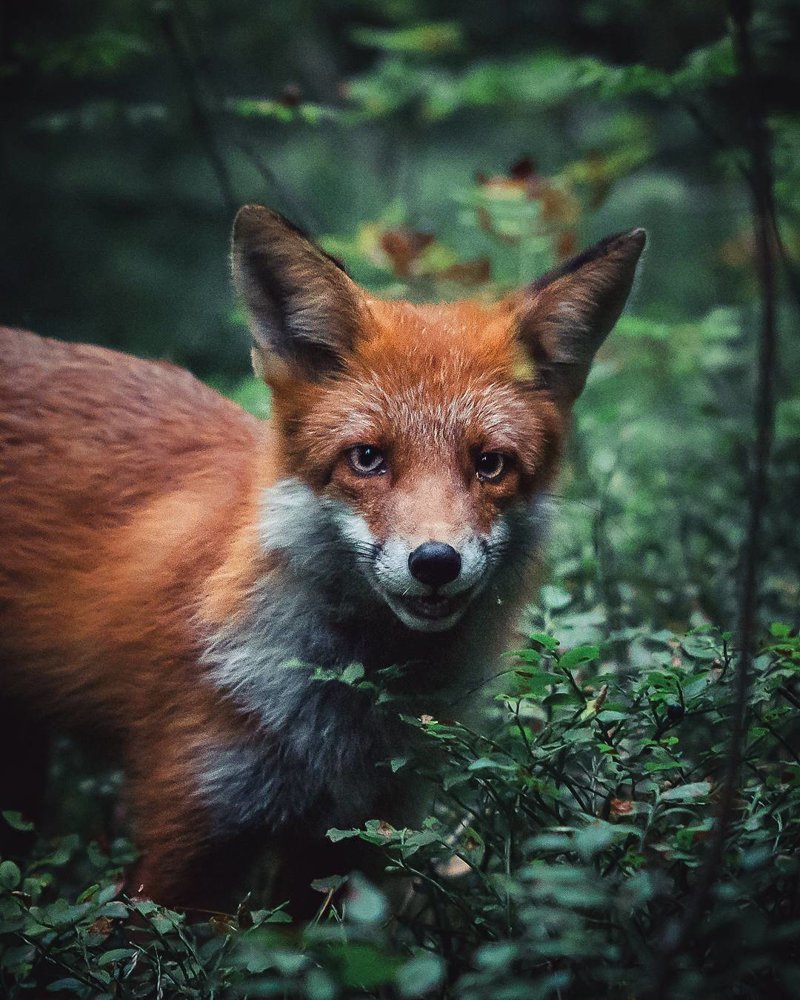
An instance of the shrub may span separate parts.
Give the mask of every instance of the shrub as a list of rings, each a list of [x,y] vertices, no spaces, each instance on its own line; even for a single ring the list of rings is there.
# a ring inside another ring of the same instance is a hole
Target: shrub
[[[584,644],[563,650],[549,631],[532,632],[527,646],[510,656],[481,730],[446,720],[407,718],[422,736],[420,759],[385,762],[395,770],[413,767],[434,784],[435,808],[419,829],[393,829],[377,817],[360,830],[331,830],[331,840],[356,837],[384,848],[389,872],[414,879],[417,894],[405,913],[391,921],[383,894],[356,874],[337,896],[337,880],[321,883],[317,919],[298,927],[281,910],[251,909],[246,900],[236,913],[191,923],[181,914],[121,895],[120,871],[131,859],[130,846],[118,841],[105,851],[74,836],[41,843],[24,872],[9,860],[0,864],[1,984],[7,997],[25,996],[36,986],[80,997],[306,997],[310,1000],[360,995],[477,998],[796,995],[800,982],[800,768],[798,733],[800,640],[776,624],[755,663],[738,799],[709,905],[696,932],[661,985],[659,957],[682,919],[714,826],[719,783],[729,746],[732,662],[731,637],[707,626],[687,633],[626,629],[602,646]],[[76,857],[92,870],[93,885],[78,894],[64,895]],[[351,670],[349,683],[368,684]],[[320,683],[346,682],[321,676]]]

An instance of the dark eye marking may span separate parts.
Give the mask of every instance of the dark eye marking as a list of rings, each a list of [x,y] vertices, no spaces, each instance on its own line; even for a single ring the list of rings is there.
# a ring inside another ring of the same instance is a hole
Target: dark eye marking
[[[483,452],[478,456],[476,463],[476,475],[479,480],[484,481],[495,482],[502,478],[505,473],[511,465],[511,461],[510,457],[500,452],[489,451]]]
[[[352,471],[361,476],[369,476],[380,475],[386,472],[388,468],[384,451],[372,445],[357,445],[347,450],[346,454],[348,462]]]

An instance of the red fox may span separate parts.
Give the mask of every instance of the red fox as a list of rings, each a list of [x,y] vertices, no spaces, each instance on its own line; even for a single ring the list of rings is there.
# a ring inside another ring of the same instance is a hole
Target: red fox
[[[35,725],[54,723],[107,735],[120,747],[140,859],[136,887],[159,902],[180,907],[218,905],[262,847],[278,853],[297,888],[324,873],[325,832],[376,817],[404,825],[413,791],[400,773],[380,766],[406,738],[405,728],[355,686],[311,680],[312,664],[337,671],[357,661],[367,674],[398,664],[398,684],[417,712],[451,717],[505,643],[530,586],[570,410],[583,387],[593,356],[621,313],[645,242],[643,229],[615,235],[495,305],[470,300],[434,305],[379,300],[356,285],[339,265],[274,211],[247,205],[236,215],[232,252],[234,281],[249,316],[255,370],[271,388],[274,414],[262,424],[179,368],[90,346],[61,343],[14,329],[0,330],[0,644],[2,808],[23,808],[32,795]]]

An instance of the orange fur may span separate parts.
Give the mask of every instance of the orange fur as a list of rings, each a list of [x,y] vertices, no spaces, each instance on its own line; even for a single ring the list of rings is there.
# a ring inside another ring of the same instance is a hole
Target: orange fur
[[[520,323],[530,323],[528,304],[514,297],[491,307],[472,302],[423,306],[376,300],[360,292],[327,258],[263,210],[247,209],[241,217],[237,264],[247,272],[239,281],[253,320],[257,367],[273,385],[274,419],[263,425],[178,368],[88,346],[59,343],[16,330],[0,329],[0,681],[8,696],[44,718],[110,733],[121,748],[143,861],[136,879],[155,897],[175,904],[202,903],[217,898],[200,873],[220,841],[211,812],[194,790],[209,747],[235,752],[279,737],[221,684],[209,680],[204,658],[211,636],[244,634],[254,616],[253,597],[266,580],[279,593],[289,571],[282,550],[263,545],[263,499],[276,484],[295,480],[366,527],[378,545],[399,534],[413,546],[432,538],[450,542],[466,531],[487,535],[499,517],[548,487],[555,475],[571,400],[536,388],[530,378],[542,361],[520,343]],[[404,630],[382,604],[365,614],[386,625],[386,662],[420,658],[456,662],[470,643],[458,632],[429,638]],[[379,445],[389,455],[390,475],[368,478],[354,475],[344,456],[357,444]],[[497,484],[482,483],[474,475],[476,453],[489,451],[514,455],[512,470]],[[329,324],[317,348],[306,332],[301,346],[275,344],[275,330],[291,323]],[[505,607],[473,612],[495,616],[487,655],[503,643],[503,631],[526,595],[520,586]],[[334,629],[347,634],[357,659],[363,625],[336,610]],[[584,310],[595,286],[581,285],[577,292],[543,291],[538,296],[573,294]],[[275,273],[262,284],[258,270],[264,254],[275,256]],[[612,244],[607,266],[619,269]],[[554,336],[550,319],[541,329]]]

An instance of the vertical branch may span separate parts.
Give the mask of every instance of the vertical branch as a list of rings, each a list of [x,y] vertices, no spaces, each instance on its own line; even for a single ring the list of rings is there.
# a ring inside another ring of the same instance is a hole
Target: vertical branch
[[[754,411],[755,441],[749,495],[748,528],[743,555],[739,620],[741,651],[735,679],[732,747],[722,791],[720,828],[729,823],[741,759],[741,747],[745,733],[747,700],[752,659],[758,631],[757,610],[759,577],[763,553],[763,523],[769,497],[769,465],[773,442],[777,356],[775,246],[772,230],[776,216],[773,195],[769,134],[756,78],[751,32],[752,0],[730,0],[729,5],[742,101],[746,114],[746,130],[753,217],[756,240],[756,262],[760,299],[760,325],[758,345],[758,364]]]
[[[748,532],[743,561],[743,586],[739,625],[745,654],[750,656],[755,637],[758,576],[762,553],[762,522],[768,499],[768,470],[773,442],[777,356],[775,254],[772,229],[776,214],[774,202],[770,154],[770,138],[756,83],[750,26],[752,15],[751,0],[730,0],[735,47],[747,116],[747,135],[752,174],[751,189],[756,240],[757,267],[761,304],[761,325],[759,339],[759,357],[754,418],[756,438],[751,487]]]
[[[301,202],[294,191],[288,187],[268,164],[255,145],[244,136],[240,124],[236,118],[230,138],[234,146],[248,159],[264,181],[271,187],[291,213],[295,222],[301,224],[308,232],[317,233],[321,227],[307,205]],[[183,54],[190,76],[203,79],[210,97],[211,109],[217,113],[218,121],[225,106],[225,99],[212,70],[210,62],[201,43],[201,37],[192,14],[183,0],[176,0],[173,16],[183,30],[187,40],[187,51]],[[175,23],[171,25],[175,33]]]
[[[193,123],[202,147],[215,175],[220,192],[228,214],[232,216],[237,206],[227,168],[218,147],[210,120],[193,67],[184,50],[179,37],[171,6],[163,4],[158,6],[158,16],[163,36],[178,69],[185,88]]]
[[[777,217],[774,204],[769,133],[757,83],[752,40],[752,0],[729,0],[732,39],[737,63],[740,98],[745,114],[745,132],[748,163],[744,174],[750,193],[756,242],[756,262],[760,304],[757,379],[753,414],[755,437],[749,484],[747,533],[742,558],[738,629],[740,640],[740,652],[735,674],[731,742],[722,783],[715,831],[680,923],[668,933],[654,970],[654,996],[665,997],[669,994],[673,961],[692,938],[703,917],[723,855],[737,794],[747,720],[747,702],[758,626],[757,613],[759,579],[763,552],[763,523],[769,497],[768,471],[773,440],[777,357],[775,240],[772,232]]]

